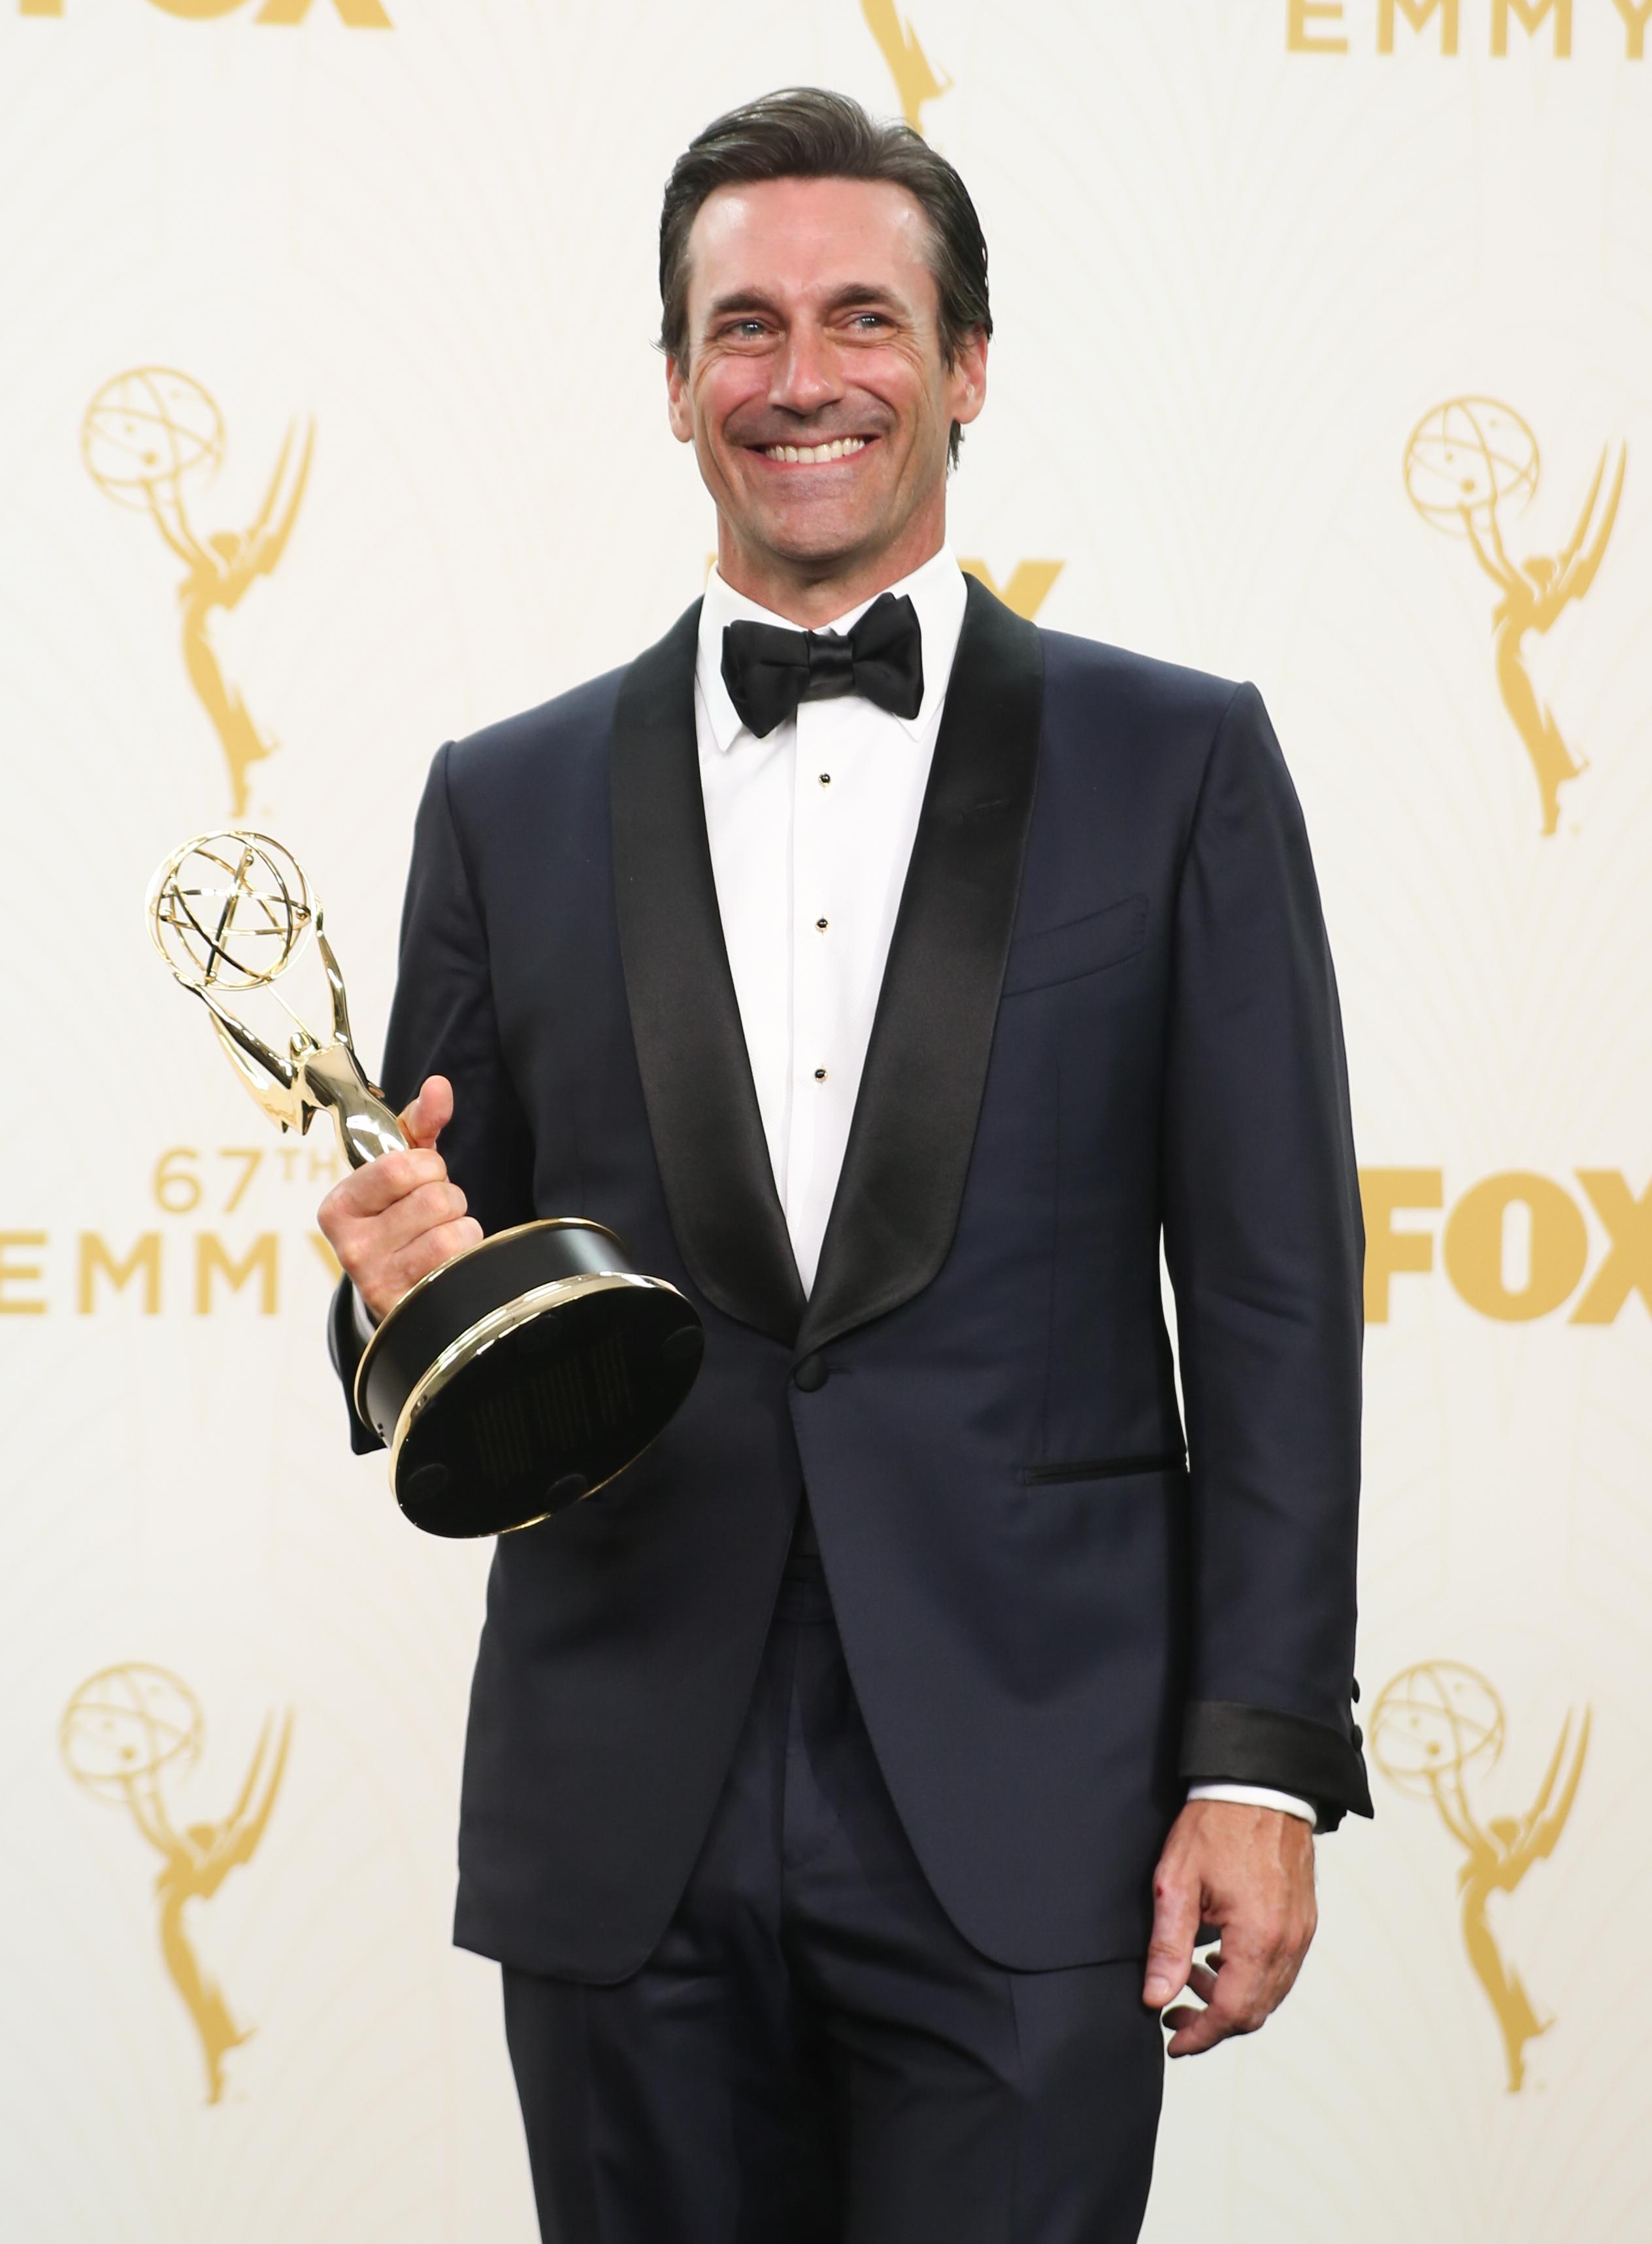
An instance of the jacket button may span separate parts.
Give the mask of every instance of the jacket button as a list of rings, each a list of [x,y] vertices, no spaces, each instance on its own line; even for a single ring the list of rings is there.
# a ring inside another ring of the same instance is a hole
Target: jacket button
[[[799,1389],[806,1393],[813,1393],[824,1386],[829,1375],[827,1367],[820,1355],[815,1353],[804,1357],[795,1368],[793,1374],[794,1383]]]
[[[1356,1723],[1352,1726],[1352,1740],[1356,1750],[1363,1748],[1364,1734],[1359,1724]]]

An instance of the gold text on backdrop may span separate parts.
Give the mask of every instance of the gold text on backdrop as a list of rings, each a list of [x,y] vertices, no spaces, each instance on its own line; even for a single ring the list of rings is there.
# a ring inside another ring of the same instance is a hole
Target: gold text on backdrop
[[[952,89],[952,79],[937,78],[910,22],[899,15],[893,0],[861,0],[862,14],[892,72],[907,123],[916,132],[923,132],[922,111],[927,105]]]
[[[1428,1799],[1467,1856],[1458,1873],[1462,1938],[1472,1967],[1494,2007],[1503,2039],[1508,2090],[1518,2092],[1525,2082],[1525,2045],[1554,2022],[1537,2018],[1517,1970],[1506,1964],[1487,1919],[1493,1894],[1512,1895],[1534,1862],[1552,1854],[1566,1828],[1589,1745],[1590,1710],[1586,1707],[1574,1737],[1568,1713],[1535,1801],[1521,1816],[1494,1815],[1482,1822],[1470,1801],[1468,1772],[1494,1767],[1503,1749],[1506,1718],[1498,1694],[1482,1675],[1456,1661],[1437,1660],[1418,1664],[1390,1680],[1372,1708],[1369,1727],[1372,1756],[1392,1784],[1414,1797]]]
[[[149,1195],[171,1227],[115,1234],[97,1228],[0,1227],[0,1318],[51,1315],[276,1314],[288,1296],[288,1276],[337,1282],[339,1267],[322,1234],[271,1209],[270,1193],[305,1192],[341,1173],[335,1145],[312,1139],[308,1146],[167,1146],[154,1162]],[[1652,1181],[1638,1193],[1618,1169],[1579,1168],[1574,1188],[1541,1173],[1510,1170],[1480,1178],[1447,1199],[1442,1167],[1365,1167],[1359,1173],[1367,1243],[1365,1263],[1365,1319],[1373,1327],[1391,1321],[1396,1277],[1442,1271],[1458,1300],[1494,1323],[1532,1323],[1572,1304],[1566,1321],[1582,1327],[1611,1327],[1638,1297],[1641,1315],[1652,1314]],[[236,1214],[261,1227],[246,1232],[219,1222]],[[1604,1238],[1598,1255],[1591,1246],[1591,1219]],[[316,1305],[305,1288],[299,1306],[307,1316]]]
[[[341,1272],[325,1235],[313,1229],[283,1234],[268,1228],[233,1242],[216,1228],[206,1227],[165,1240],[158,1229],[142,1232],[122,1249],[100,1230],[83,1230],[73,1241],[73,1285],[60,1306],[83,1316],[99,1315],[123,1304],[135,1314],[155,1317],[174,1309],[205,1317],[226,1311],[274,1317],[281,1308],[283,1277],[299,1260],[301,1276],[314,1276],[334,1288]],[[44,1290],[44,1267],[32,1257],[51,1247],[52,1234],[44,1232],[0,1231],[0,1316],[48,1315],[54,1305]],[[304,1311],[313,1316],[320,1306],[307,1289],[303,1298]],[[245,1158],[254,1149],[225,1148],[223,1153]]]
[[[1540,792],[1542,835],[1552,835],[1559,824],[1561,788],[1587,767],[1567,744],[1553,712],[1538,696],[1527,667],[1527,639],[1547,632],[1571,602],[1582,600],[1593,584],[1615,525],[1627,463],[1627,445],[1621,446],[1615,477],[1602,507],[1600,497],[1610,448],[1604,447],[1570,539],[1554,556],[1534,555],[1516,564],[1507,551],[1502,518],[1528,503],[1537,486],[1541,461],[1535,436],[1517,411],[1493,399],[1467,396],[1447,401],[1426,413],[1408,438],[1404,462],[1405,485],[1415,508],[1431,527],[1467,539],[1479,564],[1499,591],[1492,618],[1495,678],[1502,701],[1531,761]]]
[[[1506,1171],[1480,1179],[1453,1201],[1441,1239],[1445,1271],[1457,1294],[1469,1307],[1498,1322],[1528,1322],[1550,1315],[1574,1295],[1588,1268],[1591,1238],[1583,1207],[1565,1186],[1537,1172]],[[1622,1172],[1583,1167],[1574,1172],[1588,1206],[1607,1234],[1607,1248],[1567,1321],[1586,1326],[1613,1324],[1635,1292],[1652,1313],[1652,1181],[1637,1198]],[[1367,1323],[1388,1321],[1392,1281],[1397,1274],[1433,1272],[1435,1241],[1432,1230],[1395,1227],[1399,1212],[1433,1212],[1445,1207],[1444,1171],[1438,1167],[1372,1167],[1359,1171],[1366,1236],[1365,1294]]]
[[[175,18],[198,23],[218,20],[246,8],[249,0],[146,0],[149,6]],[[345,26],[354,29],[394,29],[381,0],[319,0],[324,14],[334,13]],[[265,0],[250,19],[255,23],[275,27],[296,27],[307,19],[318,0]],[[18,12],[24,17],[63,17],[67,0],[18,0]]]
[[[225,2055],[248,2039],[253,2029],[236,2024],[219,1987],[198,1960],[184,1914],[190,1903],[212,1899],[233,1869],[251,1862],[263,1835],[284,1774],[292,1727],[291,1712],[284,1716],[272,1751],[273,1717],[266,1720],[239,1794],[228,1816],[178,1828],[166,1805],[164,1788],[192,1769],[201,1751],[205,1727],[196,1696],[176,1675],[147,1662],[131,1662],[105,1669],[84,1681],[70,1699],[60,1721],[59,1743],[65,1765],[77,1783],[97,1797],[127,1808],[140,1833],[163,1858],[155,1882],[159,1942],[165,1966],[200,2038],[210,2105],[222,2099]]]
[[[225,430],[219,409],[198,382],[174,369],[147,366],[115,376],[94,397],[83,420],[82,452],[88,470],[105,494],[120,504],[145,511],[186,571],[178,589],[185,673],[216,733],[229,769],[232,815],[246,809],[250,767],[271,754],[276,744],[260,735],[239,692],[226,683],[210,633],[213,612],[235,608],[257,578],[272,574],[282,558],[302,498],[311,459],[314,429],[307,423],[301,449],[293,463],[296,422],[288,428],[262,506],[245,531],[219,531],[202,539],[192,528],[185,502],[185,483],[210,481],[224,458]]]
[[[1450,59],[1460,52],[1462,8],[1460,0],[1285,0],[1285,14],[1287,51],[1301,54],[1344,57],[1352,51],[1351,29],[1373,30],[1376,53],[1394,54],[1398,24],[1402,21],[1419,40],[1437,25],[1439,54]],[[1571,58],[1574,47],[1574,0],[1470,0],[1483,22],[1489,55],[1500,60],[1511,55],[1511,32],[1518,26],[1532,53],[1563,61]],[[1609,8],[1622,25],[1627,60],[1643,60],[1649,21],[1652,21],[1652,0],[1609,0]],[[1591,33],[1616,35],[1608,16],[1608,0],[1589,0],[1584,19]]]

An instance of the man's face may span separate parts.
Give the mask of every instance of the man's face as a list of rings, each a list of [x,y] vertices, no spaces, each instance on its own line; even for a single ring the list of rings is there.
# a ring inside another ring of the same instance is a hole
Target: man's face
[[[940,343],[937,287],[927,261],[928,221],[910,193],[889,183],[831,179],[781,180],[718,189],[699,209],[690,233],[686,365],[667,362],[672,431],[695,446],[701,474],[737,546],[753,562],[833,572],[836,566],[867,564],[913,540],[932,551],[943,534],[947,450],[950,422],[973,421],[985,395],[985,338],[971,339],[948,368]]]

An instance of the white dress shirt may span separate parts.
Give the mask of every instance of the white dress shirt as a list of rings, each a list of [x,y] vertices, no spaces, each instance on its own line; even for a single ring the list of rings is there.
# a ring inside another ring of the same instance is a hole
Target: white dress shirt
[[[946,549],[890,590],[911,598],[920,627],[924,696],[915,718],[896,717],[858,696],[803,702],[794,717],[759,740],[741,722],[721,678],[724,628],[738,619],[795,629],[711,575],[702,610],[696,679],[696,724],[708,837],[725,939],[773,1174],[805,1293],[811,1292],[846,1142],[965,607],[965,579]],[[852,608],[828,628],[846,632],[870,602]]]
[[[801,703],[795,716],[759,740],[741,723],[721,677],[724,628],[738,619],[797,628],[732,589],[714,570],[708,581],[700,619],[695,694],[698,747],[709,845],[727,953],[777,1191],[805,1293],[812,1290],[847,1139],[966,604],[964,577],[945,547],[889,591],[911,598],[920,627],[924,693],[917,715],[901,719],[855,695]],[[1314,1822],[1311,1803],[1268,1788],[1223,1783],[1194,1785],[1188,1795],[1271,1807]],[[823,627],[847,632],[866,611],[866,601]]]

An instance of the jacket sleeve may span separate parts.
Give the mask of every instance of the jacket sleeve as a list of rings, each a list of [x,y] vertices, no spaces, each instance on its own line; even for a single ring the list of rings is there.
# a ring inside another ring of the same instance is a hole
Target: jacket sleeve
[[[1177,889],[1164,1108],[1163,1212],[1166,1256],[1176,1301],[1190,1455],[1193,1570],[1190,1686],[1180,1766],[1185,1777],[1264,1785],[1312,1799],[1326,1829],[1345,1812],[1372,1813],[1353,1715],[1364,1242],[1336,984],[1301,811],[1260,696],[1248,685],[1236,691],[1216,730],[1190,825]]]
[[[470,1212],[489,1234],[532,1217],[533,1140],[502,1050],[492,987],[486,926],[458,829],[451,796],[451,742],[435,756],[418,813],[401,929],[397,978],[386,1044],[382,1084],[389,1104],[399,1109],[411,1100],[428,1075],[441,1072],[453,1083],[455,1112],[439,1145],[450,1174],[466,1193]],[[360,1454],[382,1445],[349,1402],[362,1347],[347,1280],[336,1291],[328,1313],[329,1350],[349,1403],[351,1447]]]

